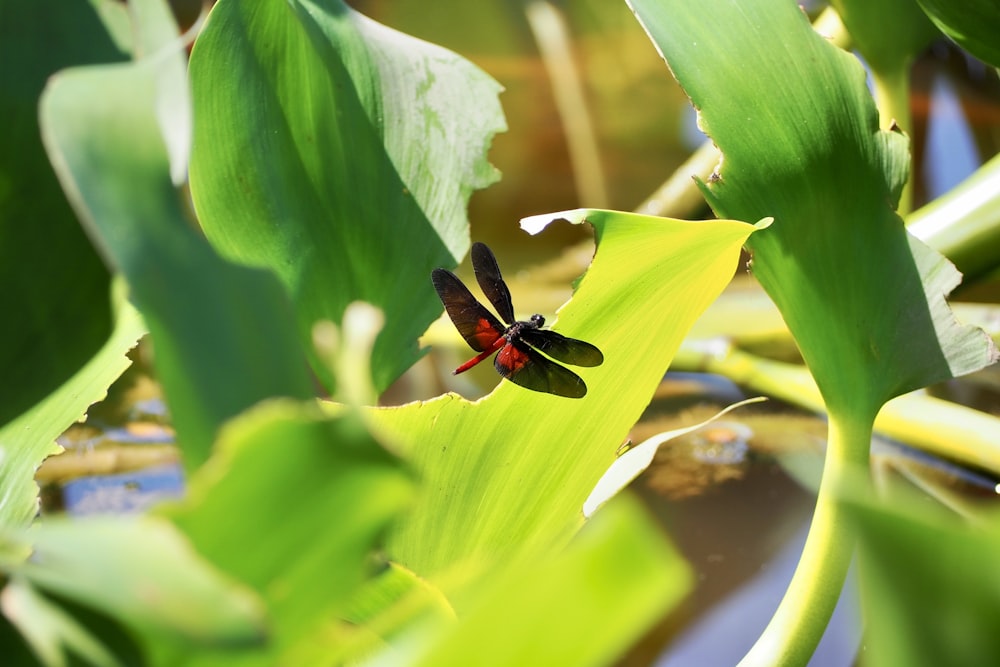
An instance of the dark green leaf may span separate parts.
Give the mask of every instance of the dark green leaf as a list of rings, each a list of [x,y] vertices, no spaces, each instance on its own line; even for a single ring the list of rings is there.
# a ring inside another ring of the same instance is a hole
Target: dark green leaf
[[[0,115],[4,124],[3,148],[0,153],[0,312],[7,325],[0,328],[0,372],[4,378],[0,394],[0,425],[5,424],[57,388],[93,356],[109,336],[111,325],[108,272],[83,232],[66,199],[45,154],[39,134],[38,101],[47,78],[60,68],[86,63],[120,61],[125,55],[115,47],[92,3],[78,0],[61,4],[58,11],[34,2],[0,2]]]
[[[0,525],[6,529],[23,526],[33,520],[38,511],[38,487],[34,479],[35,471],[44,459],[60,450],[55,441],[64,430],[83,417],[90,405],[104,398],[108,387],[131,364],[126,355],[144,333],[144,326],[137,312],[124,298],[125,285],[119,283],[114,291],[115,309],[114,316],[115,328],[110,337],[86,364],[42,400],[0,429],[0,440],[3,444],[0,457]]]
[[[292,311],[276,279],[264,272],[231,265],[219,258],[191,228],[171,181],[167,152],[157,111],[163,96],[186,96],[184,82],[175,75],[184,58],[174,43],[174,53],[132,65],[78,68],[60,73],[50,80],[41,107],[43,137],[64,186],[109,262],[123,272],[154,339],[157,366],[189,466],[204,459],[220,423],[260,400],[275,395],[305,397],[313,393],[303,354],[295,335]],[[161,11],[148,14],[150,20],[170,21]],[[163,30],[141,31],[164,39]],[[148,48],[163,46],[155,41]]]
[[[192,189],[199,216],[207,235],[224,254],[251,265],[271,267],[295,301],[299,334],[307,341],[318,318],[339,322],[348,303],[361,299],[382,308],[387,320],[374,348],[372,368],[376,389],[380,391],[418,358],[415,340],[441,311],[426,278],[435,266],[453,266],[468,248],[465,206],[470,193],[496,179],[484,156],[493,134],[504,127],[496,98],[499,86],[459,56],[372,22],[337,0],[247,2],[223,0],[216,5],[192,55],[191,72],[196,105]],[[314,370],[331,385],[329,371],[313,356]]]
[[[961,47],[967,50],[978,58],[996,67],[1000,67],[1000,42],[996,39],[1000,31],[1000,4],[993,0],[917,0],[937,26]]]

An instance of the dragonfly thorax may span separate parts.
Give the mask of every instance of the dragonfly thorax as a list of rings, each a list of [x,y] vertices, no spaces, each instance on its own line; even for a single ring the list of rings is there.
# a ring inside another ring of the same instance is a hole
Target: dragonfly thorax
[[[503,338],[509,341],[514,340],[519,340],[522,332],[526,330],[532,330],[539,329],[545,324],[545,318],[539,314],[535,314],[527,321],[517,321],[508,327],[504,334]]]

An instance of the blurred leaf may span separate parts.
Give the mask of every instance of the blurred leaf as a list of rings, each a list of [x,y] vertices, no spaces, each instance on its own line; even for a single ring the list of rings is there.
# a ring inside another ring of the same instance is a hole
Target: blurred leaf
[[[832,413],[874,416],[881,404],[895,395],[983,367],[994,360],[996,351],[983,331],[958,325],[943,298],[961,278],[945,259],[908,235],[893,208],[907,174],[907,141],[901,134],[879,131],[876,111],[864,82],[864,72],[857,60],[817,36],[794,2],[726,0],[713,5],[713,21],[705,22],[699,5],[681,0],[632,0],[632,6],[699,111],[700,125],[722,149],[724,158],[718,177],[704,187],[711,205],[721,215],[746,219],[774,216],[772,229],[749,240],[755,275],[778,306]]]
[[[72,424],[84,416],[89,406],[105,397],[108,388],[131,363],[126,355],[144,332],[143,323],[134,308],[124,298],[124,285],[120,284],[114,292],[114,331],[102,347],[74,374],[42,400],[0,429],[0,530],[23,526],[33,520],[38,511],[38,487],[34,479],[35,471],[44,459],[60,450],[55,439]]]
[[[755,227],[735,221],[691,222],[605,211],[582,210],[543,217],[592,222],[597,233],[598,247],[594,261],[570,302],[561,309],[554,330],[595,344],[606,356],[603,366],[580,370],[590,390],[579,400],[527,391],[504,380],[488,397],[472,403],[452,394],[427,402],[369,412],[372,420],[410,448],[404,454],[418,472],[424,487],[417,506],[393,529],[387,550],[390,558],[433,582],[448,567],[488,567],[540,549],[562,546],[583,523],[581,506],[651,397],[692,322],[720,292],[733,274],[741,245]]]
[[[368,664],[368,660],[378,655],[380,660],[385,660],[401,651],[407,655],[415,624],[428,628],[456,621],[456,616],[451,603],[438,588],[416,573],[390,562],[385,570],[365,585],[351,601],[338,625],[327,630],[328,644],[308,646],[294,654],[296,665],[320,665],[353,662]]]
[[[38,100],[47,78],[60,68],[83,63],[120,61],[125,55],[115,47],[92,3],[80,0],[60,4],[59,12],[34,2],[0,2],[0,116],[4,121],[3,149],[0,153],[0,286],[0,312],[9,325],[0,328],[0,373],[4,379],[0,394],[0,425],[4,425],[55,390],[84,365],[106,341],[111,329],[108,271],[93,250],[69,206],[43,150],[39,134]]]
[[[51,79],[41,102],[42,134],[57,171],[78,212],[109,262],[124,274],[153,337],[158,371],[189,467],[205,459],[216,430],[223,421],[264,398],[276,395],[306,397],[313,393],[301,348],[296,339],[292,312],[275,278],[260,271],[231,265],[218,258],[189,225],[170,179],[168,161],[156,114],[162,95],[186,96],[186,91],[173,74],[174,59],[184,58],[176,43],[172,52],[130,65],[79,68],[63,71]],[[138,33],[156,38],[145,50],[154,52],[166,31],[149,28]],[[170,20],[163,12],[149,11],[140,15],[149,20]]]
[[[479,667],[517,665],[579,666],[612,664],[651,624],[680,601],[694,581],[688,565],[664,539],[659,528],[645,514],[638,502],[625,496],[607,505],[564,550],[487,578],[486,589],[452,631],[416,660],[401,659],[400,663],[432,666],[474,664]]]
[[[349,413],[334,418],[322,416],[315,405],[278,401],[266,403],[226,425],[214,456],[191,480],[188,500],[170,512],[179,527],[188,534],[199,552],[223,570],[255,589],[265,601],[271,621],[267,650],[242,655],[247,664],[275,665],[299,644],[322,642],[321,628],[346,610],[349,598],[375,568],[371,553],[379,543],[389,522],[410,502],[413,486],[410,476],[389,453],[373,440],[357,417]],[[221,656],[202,652],[182,658],[184,647],[164,647],[159,664],[218,664]],[[245,664],[235,655],[226,655],[226,665]]]
[[[223,0],[216,5],[192,53],[191,72],[197,105],[191,191],[207,237],[226,255],[251,265],[270,267],[280,278],[295,302],[299,332],[306,341],[319,318],[339,322],[348,303],[361,299],[382,309],[387,322],[375,345],[372,374],[379,392],[418,358],[415,340],[440,313],[440,306],[425,278],[435,266],[453,266],[468,248],[466,206],[469,195],[497,178],[484,156],[493,134],[505,128],[496,97],[499,86],[471,64],[448,51],[394,31],[365,18],[337,0],[244,2]],[[329,370],[313,355],[314,370],[331,386]]]
[[[42,664],[53,667],[61,667],[68,664],[68,650],[85,659],[89,665],[117,665],[121,664],[82,624],[65,610],[47,599],[24,580],[16,578],[7,583],[0,594],[0,609],[6,617],[29,643],[37,658]],[[5,651],[5,664],[30,664],[27,659],[10,662],[10,655]]]
[[[245,588],[223,579],[167,521],[153,517],[98,517],[83,519],[48,519],[34,523],[25,536],[33,548],[31,559],[13,568],[13,573],[43,589],[94,607],[120,619],[139,630],[154,635],[163,634],[193,642],[230,645],[257,642],[262,639],[263,621],[258,600]]]
[[[994,0],[917,0],[937,26],[957,44],[985,62],[995,67],[1000,67],[1000,44],[997,40],[997,36],[1000,32],[1000,5]]]
[[[909,667],[981,664],[985,656],[1000,654],[997,613],[1000,602],[1000,573],[996,566],[996,555],[1000,550],[1000,525],[995,516],[985,524],[960,522],[949,516],[926,512],[927,504],[916,502],[925,512],[858,503],[852,505],[852,515],[860,528],[862,600],[866,622],[865,662],[873,665]]]
[[[0,613],[0,651],[4,657],[5,663],[15,667],[36,667],[39,663],[39,658],[30,648],[20,630],[9,621],[4,615]],[[2,604],[2,597],[0,597],[0,604]]]

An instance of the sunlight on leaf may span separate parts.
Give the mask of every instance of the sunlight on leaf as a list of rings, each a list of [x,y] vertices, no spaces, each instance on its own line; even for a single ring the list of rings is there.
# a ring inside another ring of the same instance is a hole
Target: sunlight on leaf
[[[388,550],[392,559],[428,578],[458,563],[472,568],[564,543],[584,522],[580,507],[649,401],[691,324],[731,279],[742,244],[756,227],[737,221],[691,222],[607,211],[583,210],[545,216],[551,219],[588,220],[595,228],[599,245],[593,262],[570,301],[560,309],[553,330],[595,344],[605,355],[604,365],[580,370],[590,390],[583,399],[570,399],[529,391],[503,380],[489,396],[473,403],[451,394],[426,402],[367,412],[374,425],[400,444],[422,480],[424,490],[415,509],[391,531]]]
[[[671,547],[637,501],[623,497],[609,504],[565,549],[493,574],[478,600],[475,608],[418,659],[402,660],[398,664],[433,666],[466,664],[472,655],[478,667],[517,665],[579,666],[611,664],[648,626],[681,600],[694,581],[690,569],[678,552]]]
[[[195,642],[229,644],[260,642],[263,630],[262,608],[250,591],[212,569],[173,526],[162,519],[151,517],[97,517],[85,519],[49,519],[35,523],[25,535],[33,547],[32,559],[12,571],[40,588],[92,606],[122,619],[138,629],[155,634],[163,634]]]
[[[350,411],[331,417],[321,414],[315,404],[278,400],[261,404],[225,426],[213,457],[192,478],[188,498],[181,504],[165,510],[205,558],[259,593],[267,606],[270,622],[268,647],[259,653],[243,655],[249,664],[277,664],[286,660],[280,657],[316,641],[324,623],[346,609],[350,598],[378,566],[372,554],[381,542],[386,527],[410,502],[414,488],[410,473],[368,433],[360,419]],[[177,664],[181,658],[167,650],[159,664]],[[197,664],[218,664],[220,655],[198,656]],[[225,664],[243,664],[232,654]]]

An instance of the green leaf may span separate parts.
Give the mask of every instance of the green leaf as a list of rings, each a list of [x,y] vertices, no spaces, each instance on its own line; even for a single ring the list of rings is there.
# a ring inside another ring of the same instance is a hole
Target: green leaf
[[[196,105],[192,190],[199,217],[209,239],[227,256],[254,266],[268,266],[279,276],[295,303],[299,335],[306,341],[318,319],[339,322],[348,303],[359,300],[378,306],[386,315],[386,324],[375,345],[372,368],[376,389],[380,391],[418,358],[415,340],[441,309],[425,278],[435,266],[453,266],[468,248],[465,206],[472,191],[495,181],[495,172],[483,158],[493,134],[505,127],[496,98],[499,86],[471,64],[448,51],[394,31],[365,18],[337,0],[244,2],[223,0],[216,5],[192,53],[191,73]],[[313,355],[313,369],[332,387],[329,370]]]
[[[108,272],[86,238],[61,189],[43,149],[39,134],[38,99],[48,77],[61,68],[82,63],[119,61],[124,57],[107,33],[92,3],[78,1],[61,4],[58,13],[35,2],[0,2],[0,112],[5,128],[0,160],[0,286],[0,312],[8,326],[0,327],[0,370],[4,379],[0,391],[0,425],[6,424],[68,381],[102,346],[112,330]]]
[[[872,415],[892,396],[983,367],[995,360],[995,349],[981,330],[957,325],[943,297],[960,280],[947,260],[908,236],[893,208],[907,174],[907,142],[902,135],[878,130],[877,117],[859,62],[815,34],[794,2],[726,0],[713,5],[713,22],[704,22],[701,9],[680,0],[632,0],[633,8],[699,111],[700,124],[725,154],[718,176],[704,188],[711,204],[720,215],[745,219],[775,216],[771,230],[750,240],[755,275],[778,306],[818,384],[829,409]]]
[[[191,480],[188,500],[170,512],[178,526],[189,536],[198,551],[220,568],[255,589],[265,601],[271,621],[269,645],[265,650],[244,655],[249,664],[277,664],[284,653],[322,640],[321,628],[345,610],[350,597],[373,571],[372,550],[379,544],[388,524],[410,501],[414,489],[409,473],[369,435],[361,421],[352,412],[335,417],[323,416],[315,405],[276,401],[264,404],[229,423],[223,431],[214,456]],[[165,647],[160,664],[180,664],[183,647]],[[196,664],[218,664],[219,655],[186,656]],[[242,664],[234,654],[226,659],[226,664]]]
[[[220,259],[190,227],[178,192],[174,189],[158,112],[163,96],[187,96],[182,82],[176,78],[177,59],[183,59],[179,41],[153,59],[128,65],[86,67],[63,71],[51,79],[41,102],[42,135],[58,174],[75,207],[110,264],[123,273],[152,334],[158,370],[189,466],[204,460],[219,424],[261,399],[276,395],[306,397],[313,393],[303,354],[296,337],[291,310],[277,280],[262,271],[232,265]],[[164,29],[145,29],[138,33],[156,36],[147,47],[155,51],[164,37]],[[170,20],[160,9],[142,15],[151,20]]]
[[[581,666],[611,664],[656,620],[680,601],[692,585],[692,573],[679,554],[666,543],[658,527],[645,516],[638,502],[625,497],[608,504],[564,550],[490,577],[471,611],[459,621],[455,628],[418,659],[402,663],[428,666],[474,664],[480,667],[515,665]]]
[[[24,537],[32,547],[31,559],[8,570],[41,589],[63,596],[115,616],[140,631],[154,635],[161,634],[198,643],[231,645],[258,642],[262,639],[263,623],[259,602],[247,589],[223,578],[192,550],[190,545],[170,523],[157,517],[100,517],[84,519],[49,519],[35,523]]]
[[[934,23],[955,42],[978,58],[996,67],[1000,67],[1000,45],[997,40],[997,35],[1000,31],[1000,5],[993,0],[917,0]]]
[[[984,656],[997,655],[1000,650],[996,611],[1000,602],[1000,574],[996,566],[996,555],[1000,549],[1000,523],[995,515],[984,522],[969,523],[957,521],[951,516],[854,502],[850,513],[860,528],[862,601],[866,623],[865,660],[871,664],[912,667],[979,664]],[[910,507],[927,507],[918,498],[911,498]]]
[[[0,530],[27,525],[38,513],[38,487],[34,479],[35,471],[45,458],[61,450],[55,439],[72,424],[83,417],[90,405],[104,398],[108,387],[131,363],[126,355],[144,332],[144,326],[137,312],[124,298],[124,285],[119,284],[114,294],[114,331],[105,343],[87,363],[45,398],[0,429]]]
[[[427,402],[369,412],[379,427],[408,447],[405,455],[419,473],[424,490],[416,507],[393,529],[388,546],[389,557],[422,576],[433,578],[450,567],[490,567],[491,563],[564,544],[582,524],[582,505],[648,402],[689,327],[732,277],[741,245],[755,227],[735,221],[691,222],[605,211],[577,211],[549,216],[593,223],[599,245],[594,260],[571,301],[561,309],[554,330],[593,343],[605,353],[604,365],[580,370],[590,391],[579,400],[532,392],[504,381],[486,398],[472,403],[452,394]]]

